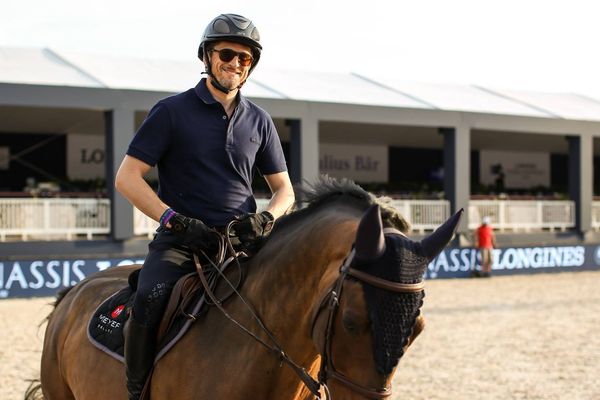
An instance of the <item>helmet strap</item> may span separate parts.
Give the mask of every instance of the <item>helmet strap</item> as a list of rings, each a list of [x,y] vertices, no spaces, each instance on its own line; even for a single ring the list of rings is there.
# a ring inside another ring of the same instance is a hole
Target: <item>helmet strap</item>
[[[229,94],[232,90],[225,87],[221,84],[219,83],[217,79],[212,72],[208,72],[207,74],[211,77],[210,82],[213,87],[218,90],[226,94]]]

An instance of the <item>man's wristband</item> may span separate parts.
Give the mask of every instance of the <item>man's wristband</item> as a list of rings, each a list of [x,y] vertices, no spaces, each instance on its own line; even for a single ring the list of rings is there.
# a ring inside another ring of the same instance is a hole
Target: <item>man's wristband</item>
[[[166,227],[166,226],[169,221],[176,213],[173,209],[169,208],[167,208],[161,216],[159,220],[160,225],[164,227]]]
[[[263,211],[260,213],[267,217],[268,220],[272,221],[276,220],[275,219],[272,213],[268,211],[264,210],[266,211]]]
[[[266,233],[270,232],[272,230],[274,223],[274,218],[273,214],[268,211],[264,211],[260,213],[267,219],[263,225],[263,232]]]

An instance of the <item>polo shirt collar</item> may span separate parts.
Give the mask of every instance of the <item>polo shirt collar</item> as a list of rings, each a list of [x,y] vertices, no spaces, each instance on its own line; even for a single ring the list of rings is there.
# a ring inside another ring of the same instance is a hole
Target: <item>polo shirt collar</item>
[[[210,92],[207,87],[207,78],[202,78],[200,82],[196,85],[195,90],[196,95],[206,104],[213,104],[217,103],[217,101]],[[238,105],[242,105],[243,107],[247,107],[247,102],[246,98],[242,95],[240,90],[238,90],[237,97],[238,101]]]

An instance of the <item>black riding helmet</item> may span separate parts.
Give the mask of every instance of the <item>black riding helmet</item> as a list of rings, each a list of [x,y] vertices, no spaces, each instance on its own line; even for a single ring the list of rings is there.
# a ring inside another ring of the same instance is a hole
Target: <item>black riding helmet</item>
[[[229,41],[239,43],[250,47],[252,52],[253,58],[252,65],[249,71],[249,76],[257,64],[260,58],[262,47],[260,43],[260,36],[258,31],[251,20],[240,15],[234,14],[221,14],[212,20],[208,25],[204,31],[198,51],[198,57],[203,62],[205,56],[208,63],[206,66],[206,72],[212,79],[215,88],[227,94],[230,90],[222,86],[213,75],[210,59],[206,53],[208,49],[206,44],[219,41]]]

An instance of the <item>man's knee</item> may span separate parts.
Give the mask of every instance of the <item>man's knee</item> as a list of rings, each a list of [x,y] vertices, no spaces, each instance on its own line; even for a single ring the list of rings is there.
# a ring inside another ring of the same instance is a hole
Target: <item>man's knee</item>
[[[167,305],[171,291],[167,283],[163,282],[159,282],[148,285],[139,285],[133,307],[133,317],[139,322],[144,324],[153,326],[159,323],[165,308]]]

